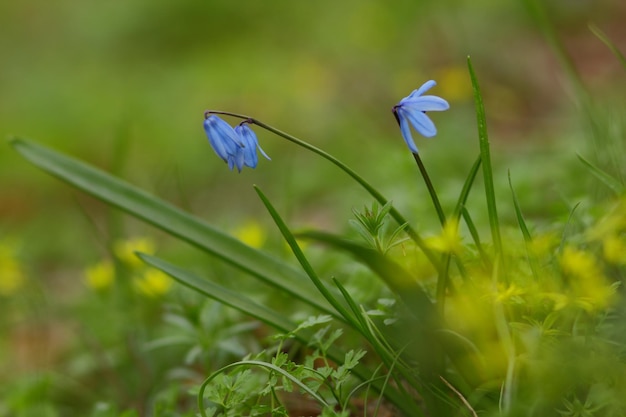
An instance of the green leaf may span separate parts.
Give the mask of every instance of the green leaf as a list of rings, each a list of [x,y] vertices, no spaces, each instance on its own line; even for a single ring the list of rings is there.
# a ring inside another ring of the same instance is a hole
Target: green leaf
[[[380,277],[387,285],[410,309],[419,319],[430,318],[434,315],[433,305],[429,298],[413,276],[412,276],[398,264],[375,250],[368,248],[362,246],[338,236],[320,231],[308,231],[299,233],[297,237],[312,239],[346,251],[353,255],[355,258],[366,265]]]
[[[618,48],[615,43],[611,41],[605,33],[600,30],[597,26],[593,25],[588,25],[593,34],[601,40],[611,51],[620,62],[624,69],[626,69],[626,58],[622,52]]]
[[[496,199],[493,178],[493,174],[490,155],[490,148],[486,122],[486,116],[479,84],[472,65],[470,57],[468,57],[468,67],[473,88],[474,94],[480,149],[480,158],[482,163],[482,167],[489,220],[491,228],[493,242],[497,254],[502,255],[502,246],[500,230],[496,204]]]
[[[141,259],[148,264],[164,272],[182,284],[210,298],[214,299],[253,317],[284,333],[288,333],[297,327],[296,323],[288,319],[282,314],[264,306],[260,305],[238,293],[220,286],[208,280],[201,278],[194,274],[157,257],[145,254],[137,254]],[[385,387],[384,394],[386,398],[410,415],[414,405],[406,402],[398,391],[389,387]],[[315,336],[311,329],[302,329],[294,334],[294,338],[304,344],[309,344]],[[344,359],[345,353],[331,343],[326,353],[329,358],[338,363]],[[363,380],[367,380],[372,375],[372,371],[359,364],[353,370],[353,374]],[[372,387],[380,392],[384,385],[378,381],[373,383]],[[330,337],[335,339],[341,335],[337,332]]]
[[[527,226],[521,210],[521,208],[512,184],[510,172],[509,170],[508,175],[508,179],[518,223],[519,226],[525,241],[526,250],[530,265],[533,275],[536,279],[539,277],[538,272],[538,268],[534,255],[530,252],[529,247],[532,241],[532,237]]]
[[[239,293],[216,284],[209,280],[200,277],[157,257],[141,253],[136,254],[146,263],[166,273],[180,283],[206,296],[247,314],[283,332],[289,332],[296,328],[297,324],[285,318],[284,315],[259,304],[244,296]]]
[[[603,170],[594,165],[578,154],[579,160],[588,168],[591,173],[605,185],[609,188],[618,196],[623,195],[626,191],[626,187],[618,180]]]
[[[325,300],[321,298],[305,275],[300,271],[281,261],[246,245],[235,238],[209,225],[201,220],[146,192],[105,172],[33,142],[21,139],[12,139],[11,144],[23,157],[36,166],[71,185],[89,194],[169,233],[213,255],[274,287],[284,291],[307,304],[329,314],[336,315]]]
[[[339,301],[333,292],[327,288],[318,276],[304,254],[291,231],[273,206],[269,200],[259,188],[255,186],[255,190],[263,203],[289,246],[302,267],[314,285],[322,296],[334,307],[337,312],[332,315],[343,320],[357,329],[359,327],[355,325],[355,320],[344,305]]]

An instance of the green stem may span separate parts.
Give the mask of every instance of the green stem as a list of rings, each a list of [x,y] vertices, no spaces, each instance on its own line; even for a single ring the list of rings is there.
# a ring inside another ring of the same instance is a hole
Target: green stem
[[[431,180],[423,163],[418,153],[412,153],[415,160],[426,185],[439,219],[442,226],[445,226],[446,221],[446,217],[444,213],[438,197]]]
[[[389,201],[379,192],[353,170],[335,157],[320,149],[304,141],[253,118],[245,115],[231,112],[207,110],[205,113],[205,117],[209,114],[217,114],[230,116],[243,119],[275,134],[312,152],[317,154],[330,162],[339,168],[347,174],[363,187],[367,192],[383,206]],[[442,272],[443,268],[438,258],[427,246],[419,234],[410,226],[405,218],[392,206],[390,214],[399,225],[407,224],[405,230],[409,236],[423,252],[438,272]]]

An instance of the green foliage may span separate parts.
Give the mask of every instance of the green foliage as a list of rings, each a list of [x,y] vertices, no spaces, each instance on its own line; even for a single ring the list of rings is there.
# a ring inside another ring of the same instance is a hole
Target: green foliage
[[[347,222],[362,240],[353,241],[340,232],[315,230],[295,231],[292,218],[277,195],[281,187],[254,186],[257,196],[299,265],[299,269],[275,246],[252,247],[207,221],[115,176],[29,140],[11,138],[12,147],[29,162],[76,188],[198,250],[158,254],[145,243],[120,252],[112,239],[119,234],[115,219],[110,222],[103,259],[87,271],[88,298],[68,315],[80,316],[80,334],[88,352],[60,358],[66,374],[42,372],[39,378],[21,378],[0,389],[0,416],[89,415],[95,417],[132,417],[150,415],[165,417],[265,415],[374,416],[620,416],[626,414],[626,302],[623,288],[626,277],[626,204],[621,157],[596,147],[596,161],[612,158],[610,169],[581,156],[572,176],[570,186],[584,188],[583,179],[597,180],[609,193],[577,201],[565,184],[557,184],[565,202],[556,213],[530,212],[516,175],[503,175],[497,159],[493,160],[483,96],[485,82],[468,58],[469,82],[473,89],[479,155],[463,179],[453,170],[438,170],[437,184],[447,184],[437,192],[420,154],[413,156],[431,201],[419,194],[420,215],[405,216],[406,201],[394,206],[369,180],[328,152],[257,119],[231,112],[214,112],[248,122],[328,161],[372,199]],[[619,144],[619,125],[607,126],[559,39],[540,1],[526,0],[528,9],[559,57],[595,139]],[[0,257],[2,297],[29,283],[11,245],[2,242]],[[24,337],[28,344],[44,345],[46,330],[38,330]],[[593,32],[623,61],[615,44],[596,28]],[[374,297],[361,297],[357,288],[379,283]],[[437,213],[430,222],[423,213],[431,202]],[[482,180],[482,193],[473,183]],[[119,153],[127,152],[120,139]],[[123,174],[117,160],[114,171]]]

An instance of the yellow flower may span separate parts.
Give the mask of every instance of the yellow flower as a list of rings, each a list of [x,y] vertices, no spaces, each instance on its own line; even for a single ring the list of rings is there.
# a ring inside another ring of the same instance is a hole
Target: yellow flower
[[[172,281],[170,277],[161,271],[156,269],[150,268],[143,275],[135,281],[135,286],[139,293],[146,296],[157,298],[167,293],[172,285]]]
[[[535,256],[541,258],[550,255],[559,242],[559,239],[557,235],[551,232],[534,236],[530,242],[529,247],[530,252]]]
[[[0,242],[0,295],[8,296],[13,294],[25,283],[25,277],[21,266],[17,258],[14,247],[4,242]]]
[[[447,253],[460,254],[463,248],[461,239],[458,233],[458,221],[455,219],[451,220],[448,220],[444,226],[440,235],[428,238],[425,243],[430,248],[438,252]]]
[[[582,278],[600,276],[601,272],[598,264],[595,258],[591,253],[576,249],[570,246],[566,246],[564,249],[560,259],[560,263],[562,270],[566,275]]]
[[[569,288],[571,292],[574,303],[585,310],[590,310],[606,307],[612,300],[615,290],[615,286],[610,284],[604,275],[602,270],[596,259],[591,253],[587,252],[567,246],[564,250],[561,256],[560,262],[563,273],[569,277]]]
[[[610,263],[615,264],[626,264],[626,243],[623,237],[613,234],[612,234],[605,237],[602,242],[603,244],[603,253],[604,259]]]
[[[150,255],[155,253],[155,245],[153,241],[148,238],[136,238],[127,240],[114,242],[113,250],[118,259],[129,266],[134,268],[142,266],[143,262],[135,255],[135,252],[142,252]]]
[[[261,248],[264,244],[267,238],[265,230],[261,226],[258,222],[254,221],[249,221],[233,230],[233,235],[244,243],[254,248]]]
[[[113,264],[109,261],[101,261],[85,270],[85,283],[91,288],[95,290],[103,290],[109,288],[112,284],[115,277]]]

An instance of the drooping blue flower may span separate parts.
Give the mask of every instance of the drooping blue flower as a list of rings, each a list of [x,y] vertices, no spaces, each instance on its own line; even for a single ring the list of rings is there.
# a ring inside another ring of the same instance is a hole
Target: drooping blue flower
[[[257,147],[264,157],[270,160],[270,158],[259,145],[256,135],[248,125],[250,121],[246,120],[233,129],[229,124],[213,113],[207,117],[208,111],[206,112],[203,126],[209,141],[216,154],[227,163],[230,170],[233,170],[236,166],[240,173],[244,166],[254,168],[258,165]]]
[[[435,81],[431,80],[423,84],[419,89],[415,90],[408,96],[402,99],[397,105],[393,107],[393,112],[400,126],[402,135],[409,149],[414,153],[418,153],[418,150],[413,140],[410,129],[409,122],[417,132],[426,137],[432,137],[436,135],[437,131],[435,126],[431,119],[426,115],[426,111],[443,111],[449,109],[449,105],[447,101],[439,97],[430,95],[424,96],[425,92],[437,84]]]
[[[204,120],[203,126],[211,146],[219,157],[226,162],[231,170],[236,166],[240,172],[244,164],[244,155],[241,150],[243,143],[233,128],[225,121],[215,115],[211,115]]]
[[[243,145],[242,149],[244,165],[253,168],[257,167],[258,161],[257,148],[266,159],[271,160],[271,159],[263,150],[260,146],[256,135],[248,125],[248,122],[245,121],[234,128]]]

